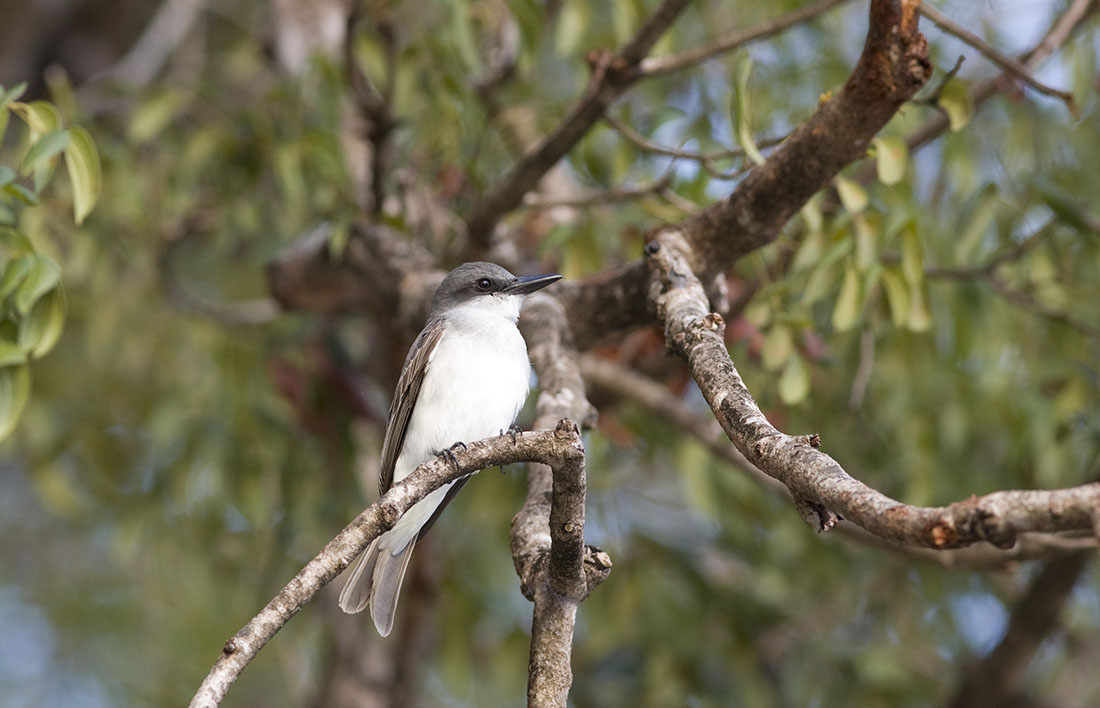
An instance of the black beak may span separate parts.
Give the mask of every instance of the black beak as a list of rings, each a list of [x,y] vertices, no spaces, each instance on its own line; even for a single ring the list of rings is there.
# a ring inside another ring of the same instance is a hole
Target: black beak
[[[559,274],[545,274],[541,275],[523,276],[517,278],[515,281],[503,289],[503,293],[514,294],[528,295],[561,279],[563,277]]]

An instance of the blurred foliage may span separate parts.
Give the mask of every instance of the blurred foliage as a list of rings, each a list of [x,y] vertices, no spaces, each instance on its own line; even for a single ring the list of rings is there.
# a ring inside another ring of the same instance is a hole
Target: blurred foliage
[[[4,276],[25,253],[51,259],[62,278],[31,299],[43,303],[65,283],[66,329],[49,358],[5,365],[33,370],[36,388],[6,449],[0,483],[0,705],[180,705],[188,699],[222,646],[373,495],[368,470],[377,454],[393,371],[377,365],[404,352],[370,321],[286,315],[258,324],[235,319],[236,305],[266,296],[263,264],[321,220],[350,223],[363,200],[347,166],[349,90],[338,58],[319,58],[301,75],[287,76],[272,59],[266,3],[248,2],[207,15],[160,79],[141,89],[117,88],[93,100],[55,73],[46,83],[61,126],[85,125],[102,155],[101,202],[92,214],[70,166],[70,189],[40,191],[39,174],[85,137],[70,126],[68,143],[45,130],[6,145],[1,166],[3,234],[17,215],[20,240],[5,239]],[[995,98],[976,111],[963,89],[994,68],[929,25],[924,28],[940,75],[964,52],[968,62],[938,97],[955,131],[909,155],[903,139],[938,109],[907,105],[873,145],[872,153],[811,202],[776,243],[738,263],[733,285],[755,293],[730,328],[733,358],[774,423],[792,433],[817,431],[828,451],[858,478],[910,504],[941,504],[1003,488],[1068,486],[1097,478],[1100,437],[1100,242],[1093,194],[1100,192],[1096,22],[1093,18],[1041,76],[1074,92],[1081,117],[1034,93]],[[628,403],[603,408],[600,428],[589,435],[589,538],[616,561],[612,576],[581,608],[576,636],[573,702],[578,706],[922,706],[944,702],[965,662],[992,647],[1033,567],[990,573],[954,570],[809,530],[789,505],[711,456],[692,438]],[[383,219],[427,243],[449,265],[463,245],[453,228],[425,216],[422,197],[460,215],[513,164],[518,143],[551,131],[586,85],[585,51],[624,43],[656,1],[613,2],[367,2],[389,26],[394,45],[368,20],[353,53],[376,85],[392,88],[393,137]],[[856,2],[740,52],[634,86],[611,112],[652,142],[692,152],[763,150],[810,115],[824,93],[839,90],[862,46],[865,6]],[[507,526],[524,495],[519,471],[483,474],[466,488],[432,534],[441,585],[430,621],[438,630],[422,690],[431,705],[506,705],[523,696],[530,606],[519,594],[508,554]],[[565,159],[563,171],[579,195],[670,179],[671,191],[567,211],[552,220],[526,209],[505,220],[522,249],[576,278],[637,257],[644,230],[729,193],[744,165],[737,155],[716,157],[711,172],[693,160],[646,153],[602,122]],[[264,651],[229,694],[228,706],[305,705],[322,693],[331,639],[326,596],[305,609]],[[1100,618],[1095,566],[1026,678],[1033,692],[1074,705],[1100,701],[1100,677],[1090,670]],[[661,55],[702,45],[727,31],[754,26],[802,2],[712,2],[692,3],[654,52]],[[1033,44],[1057,8],[1036,1],[1030,15],[949,2],[943,10],[1014,52]],[[496,111],[484,105],[474,82],[488,71],[488,50],[510,16],[520,37],[516,74],[495,90]],[[5,317],[38,311],[6,290]],[[31,191],[38,207],[13,206],[13,191]],[[379,641],[365,620],[341,617],[360,626],[363,642]],[[669,386],[706,414],[697,392]]]

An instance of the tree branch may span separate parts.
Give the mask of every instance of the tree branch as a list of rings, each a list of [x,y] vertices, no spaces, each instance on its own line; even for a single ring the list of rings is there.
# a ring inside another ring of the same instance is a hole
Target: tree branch
[[[763,415],[733,364],[723,339],[724,324],[720,316],[711,312],[702,286],[692,271],[689,241],[683,232],[668,227],[646,246],[653,277],[650,296],[665,327],[667,345],[687,360],[692,375],[729,438],[753,464],[788,487],[802,516],[822,531],[835,525],[843,517],[876,535],[899,544],[939,549],[956,548],[985,540],[1000,548],[1011,548],[1020,532],[1100,531],[1100,482],[1051,491],[1001,491],[940,507],[915,507],[892,499],[849,476],[837,462],[818,449],[821,440],[815,435],[793,437],[778,431]]]
[[[1037,46],[1021,55],[1018,61],[1030,73],[1063,45],[1098,7],[1096,0],[1074,0],[1071,6],[1054,22]],[[949,120],[942,112],[937,114],[908,136],[906,141],[910,151],[914,151],[920,147],[929,143],[949,128]],[[1005,72],[975,83],[970,88],[971,100],[976,109],[1001,90],[1008,80],[1014,75],[1010,72]],[[874,166],[870,165],[868,174],[873,174]]]
[[[786,222],[814,193],[826,186],[843,167],[864,156],[872,138],[896,112],[926,82],[931,72],[925,40],[918,31],[919,3],[915,0],[872,0],[870,11],[870,26],[862,56],[840,93],[820,105],[816,113],[739,184],[729,198],[711,205],[680,226],[702,261],[695,266],[705,282],[729,268],[743,255],[774,240]],[[650,320],[644,299],[647,271],[644,262],[637,261],[614,271],[577,282],[563,284],[557,291],[568,311],[579,346],[583,349]]]
[[[267,606],[225,644],[221,654],[192,700],[191,708],[212,708],[218,705],[241,672],[271,638],[325,585],[339,575],[372,540],[392,527],[407,510],[434,490],[449,482],[474,473],[481,469],[523,461],[537,460],[555,469],[576,466],[578,457],[583,470],[583,447],[579,433],[570,421],[562,421],[554,431],[519,433],[468,443],[464,449],[452,450],[454,459],[441,456],[421,465],[360,514],[290,581]]]
[[[598,548],[583,546],[585,478],[583,454],[574,465],[552,470],[540,463],[528,466],[528,491],[526,501],[512,521],[511,544],[513,558],[524,596],[534,602],[528,684],[528,706],[566,706],[572,679],[570,660],[576,612],[580,602],[608,575],[611,565],[610,557]],[[545,429],[559,421],[553,435],[574,434],[580,447],[579,432],[567,418],[590,423],[596,412],[588,402],[574,347],[561,305],[547,293],[537,293],[529,298],[520,321],[540,386],[534,428]],[[566,422],[573,430],[562,429]]]
[[[1036,80],[1028,67],[1016,60],[1003,54],[985,42],[979,37],[956,23],[931,5],[924,5],[921,12],[946,32],[953,35],[978,51],[1008,74],[1015,76],[1042,94],[1060,99],[1076,120],[1078,113],[1073,94],[1050,87]]]
[[[527,150],[523,156],[494,187],[490,189],[474,207],[467,220],[467,235],[472,243],[483,249],[489,245],[494,228],[502,216],[519,206],[525,194],[534,188],[545,173],[567,154],[601,117],[614,100],[639,78],[637,66],[690,0],[664,0],[628,44],[614,55],[608,51],[594,52],[589,57],[594,70],[584,94],[563,120],[553,131]]]
[[[645,59],[640,66],[641,73],[647,77],[662,75],[694,66],[722,53],[727,53],[753,41],[777,34],[798,24],[806,22],[849,0],[818,0],[818,2],[788,13],[750,29],[732,32],[722,37],[709,45],[677,54]]]

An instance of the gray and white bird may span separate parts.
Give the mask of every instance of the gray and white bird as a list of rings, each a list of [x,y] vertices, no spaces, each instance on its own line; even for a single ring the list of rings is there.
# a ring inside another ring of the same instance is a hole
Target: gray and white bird
[[[505,268],[488,262],[465,263],[450,272],[436,291],[427,322],[407,354],[390,409],[382,453],[379,484],[380,495],[420,465],[457,442],[471,442],[502,433],[513,424],[529,392],[531,368],[525,343],[516,325],[525,296],[562,278],[556,274],[516,277]],[[378,537],[356,561],[338,600],[343,611],[356,614],[369,605],[377,631],[386,637],[392,629],[400,589],[415,543],[427,530],[468,477],[439,488],[408,510],[391,530]]]

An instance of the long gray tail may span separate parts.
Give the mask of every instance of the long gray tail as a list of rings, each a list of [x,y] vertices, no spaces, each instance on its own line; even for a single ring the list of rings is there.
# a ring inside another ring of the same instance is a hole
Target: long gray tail
[[[380,536],[357,559],[339,597],[339,607],[347,613],[358,613],[370,605],[372,618],[379,633],[383,637],[388,636],[392,629],[400,590],[416,541],[408,543],[402,550],[395,552],[385,549],[378,549]]]

